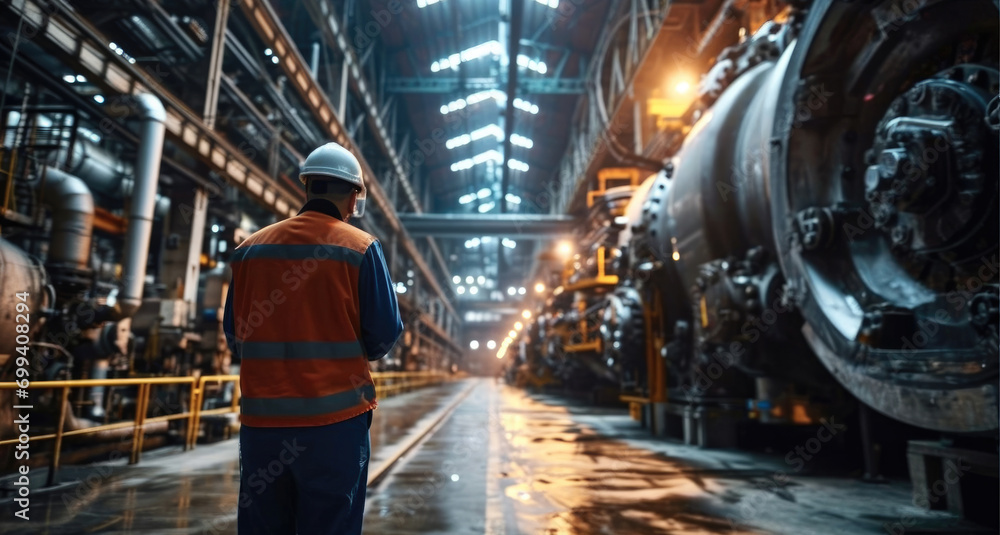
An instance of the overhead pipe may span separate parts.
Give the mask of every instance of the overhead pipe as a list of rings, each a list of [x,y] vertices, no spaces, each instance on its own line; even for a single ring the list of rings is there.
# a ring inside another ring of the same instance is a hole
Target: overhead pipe
[[[166,112],[160,100],[152,94],[144,93],[135,96],[140,125],[140,142],[135,170],[135,178],[125,242],[121,290],[114,306],[115,315],[120,318],[131,317],[141,305],[148,257],[150,235],[152,230],[160,165],[164,140]]]
[[[92,192],[113,197],[128,198],[132,195],[133,184],[132,175],[134,167],[86,137],[86,132],[82,128],[77,131],[77,138],[70,151],[67,146],[57,152],[53,152],[47,160],[51,169],[61,165],[68,173],[83,180]],[[156,218],[161,219],[165,217],[170,208],[170,199],[157,194],[157,207],[155,211]],[[52,125],[52,119],[45,115],[39,115],[39,122],[48,125]]]
[[[88,269],[95,209],[92,193],[82,179],[53,167],[43,166],[44,178],[41,185],[42,202],[52,209],[52,225],[47,260],[48,265],[84,271]]]

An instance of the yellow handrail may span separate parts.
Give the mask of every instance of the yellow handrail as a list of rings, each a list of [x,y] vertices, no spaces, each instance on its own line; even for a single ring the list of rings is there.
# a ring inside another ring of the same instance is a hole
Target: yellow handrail
[[[140,462],[146,424],[187,419],[185,443],[185,451],[196,446],[202,416],[239,413],[239,375],[211,375],[198,377],[162,377],[36,381],[29,384],[28,389],[61,389],[58,425],[54,433],[28,437],[29,441],[54,440],[54,449],[50,463],[48,485],[52,484],[59,469],[62,443],[65,437],[76,436],[132,427],[133,433],[129,465]],[[125,421],[68,431],[64,431],[70,388],[115,387],[138,386],[134,421]],[[448,373],[432,371],[412,372],[374,372],[372,377],[380,397],[385,397],[442,382],[452,376]],[[147,418],[150,397],[153,385],[191,385],[188,410],[179,413]],[[233,400],[229,407],[203,410],[205,386],[209,383],[223,383],[234,382]],[[16,382],[0,382],[0,390],[20,389]],[[19,438],[0,440],[0,446],[16,444],[20,442]]]

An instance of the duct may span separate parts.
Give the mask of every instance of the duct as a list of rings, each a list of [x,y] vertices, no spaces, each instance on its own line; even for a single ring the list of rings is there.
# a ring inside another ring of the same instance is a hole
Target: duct
[[[53,212],[51,234],[47,260],[47,265],[84,271],[88,269],[94,214],[94,204],[92,195],[86,184],[79,178],[55,168],[47,166],[43,168],[45,178],[41,182],[41,194],[43,203],[48,205]]]
[[[133,166],[107,151],[84,136],[78,136],[70,155],[65,149],[59,152],[57,157],[52,159],[53,164],[57,161],[65,161],[68,172],[82,179],[96,192],[109,196],[127,198],[133,193],[134,181],[130,177],[133,173]],[[155,215],[156,219],[163,219],[169,210],[171,200],[158,194]]]
[[[124,177],[131,175],[132,167],[85,137],[78,135],[77,141],[73,144],[72,153],[67,155],[65,150],[58,152],[58,159],[66,162],[68,172],[85,180],[93,190],[103,194],[119,194]]]
[[[135,170],[135,182],[129,212],[129,221],[125,242],[125,256],[123,261],[122,288],[114,306],[115,315],[121,318],[129,317],[138,309],[141,304],[148,257],[150,235],[152,229],[165,127],[166,112],[160,100],[151,94],[143,93],[136,96],[140,124],[140,142]]]

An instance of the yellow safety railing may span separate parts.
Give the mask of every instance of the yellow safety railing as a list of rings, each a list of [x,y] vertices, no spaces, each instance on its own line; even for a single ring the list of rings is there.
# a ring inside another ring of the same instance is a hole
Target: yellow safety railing
[[[53,434],[29,436],[29,442],[54,440],[47,485],[52,484],[59,469],[61,451],[64,438],[132,427],[133,433],[129,464],[136,464],[140,461],[146,425],[175,420],[187,420],[184,450],[190,450],[196,446],[202,416],[239,413],[239,375],[211,375],[198,377],[161,377],[43,381],[31,382],[28,387],[32,390],[47,389],[61,389],[58,423]],[[80,429],[64,430],[68,408],[69,392],[73,388],[138,386],[135,415],[133,421],[124,421]],[[441,383],[454,376],[444,372],[376,372],[372,374],[378,396],[382,398]],[[153,385],[190,385],[188,411],[148,418],[150,396]],[[206,385],[235,382],[231,405],[204,411]],[[0,390],[21,388],[14,382],[0,382]],[[0,440],[0,446],[19,444],[19,438]]]

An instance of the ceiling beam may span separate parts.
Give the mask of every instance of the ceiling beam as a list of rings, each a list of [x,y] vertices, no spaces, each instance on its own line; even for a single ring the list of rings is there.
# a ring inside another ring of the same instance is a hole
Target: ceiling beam
[[[562,235],[568,235],[572,233],[577,223],[575,218],[565,215],[537,214],[497,214],[489,215],[467,214],[422,214],[400,213],[399,218],[411,236],[420,236],[431,235],[442,238],[446,237],[465,238],[488,236],[509,237],[513,239],[549,239]]]
[[[389,77],[386,82],[386,91],[392,93],[415,93],[438,94],[456,93],[461,90],[476,91],[492,89],[503,89],[504,85],[495,78],[491,77],[477,78],[468,78],[463,81],[456,77],[440,77],[428,78],[406,77]],[[584,80],[580,78],[523,78],[519,80],[517,93],[522,95],[535,94],[582,94],[584,90]]]

